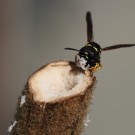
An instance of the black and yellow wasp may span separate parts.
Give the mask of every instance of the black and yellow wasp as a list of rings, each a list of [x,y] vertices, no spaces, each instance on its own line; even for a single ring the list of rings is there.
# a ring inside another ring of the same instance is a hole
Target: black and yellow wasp
[[[87,30],[87,41],[88,43],[83,47],[79,50],[71,48],[64,48],[67,50],[73,50],[79,52],[76,56],[75,58],[75,62],[80,64],[78,65],[84,70],[88,70],[88,68],[92,72],[96,71],[97,68],[101,67],[100,56],[102,51],[106,51],[114,49],[129,47],[135,46],[135,44],[121,44],[109,46],[110,47],[101,48],[99,44],[93,41],[93,26],[91,17],[91,13],[89,12],[86,13]],[[77,56],[79,56],[79,59],[77,59]]]

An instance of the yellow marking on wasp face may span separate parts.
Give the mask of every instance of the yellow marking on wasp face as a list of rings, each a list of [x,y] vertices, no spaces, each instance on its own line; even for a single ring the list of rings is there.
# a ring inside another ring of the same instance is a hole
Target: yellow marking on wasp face
[[[98,53],[98,49],[96,47],[92,47],[97,51]]]
[[[86,55],[89,53],[85,52]]]
[[[85,45],[87,46],[92,46],[92,45],[88,43],[88,44]]]
[[[87,60],[88,58],[88,56],[86,55]]]

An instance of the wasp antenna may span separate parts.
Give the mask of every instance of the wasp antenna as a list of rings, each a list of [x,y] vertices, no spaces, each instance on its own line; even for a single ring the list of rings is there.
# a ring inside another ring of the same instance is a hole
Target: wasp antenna
[[[122,48],[131,47],[135,46],[135,44],[119,44],[117,45],[113,45],[108,47],[102,48],[102,51],[106,51],[116,49]]]
[[[72,48],[65,48],[65,50],[68,50],[79,51],[79,50]]]

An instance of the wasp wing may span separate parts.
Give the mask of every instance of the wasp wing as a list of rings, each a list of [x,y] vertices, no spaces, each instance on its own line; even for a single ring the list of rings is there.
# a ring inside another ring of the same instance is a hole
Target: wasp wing
[[[87,30],[87,42],[89,42],[93,41],[93,27],[91,14],[92,13],[88,12],[87,11],[86,16]]]

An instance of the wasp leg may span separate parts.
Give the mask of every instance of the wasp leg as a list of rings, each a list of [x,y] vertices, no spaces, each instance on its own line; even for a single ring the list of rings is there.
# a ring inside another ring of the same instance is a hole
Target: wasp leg
[[[75,63],[79,62],[78,61],[77,57],[78,55],[77,53],[75,56]]]
[[[102,67],[103,66],[99,63],[95,63],[97,64],[95,66],[90,68],[91,73],[92,72],[96,72],[98,68]]]

